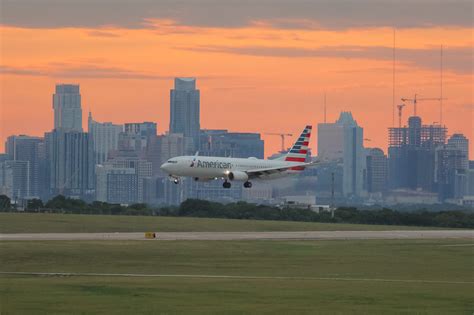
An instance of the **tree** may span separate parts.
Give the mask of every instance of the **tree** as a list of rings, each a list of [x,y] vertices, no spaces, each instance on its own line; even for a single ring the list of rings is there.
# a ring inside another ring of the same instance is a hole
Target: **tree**
[[[34,199],[28,200],[27,205],[27,210],[38,210],[44,207],[43,203],[41,199],[36,199],[36,198]]]
[[[0,210],[9,210],[11,207],[11,200],[8,196],[4,195],[0,195]]]

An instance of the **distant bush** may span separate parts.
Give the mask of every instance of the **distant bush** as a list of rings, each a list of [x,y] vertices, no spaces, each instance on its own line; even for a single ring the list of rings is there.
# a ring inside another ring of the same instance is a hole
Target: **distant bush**
[[[423,226],[459,228],[474,228],[474,213],[469,211],[442,211],[436,212],[424,210],[410,212],[404,211],[397,211],[386,208],[370,210],[359,210],[354,207],[341,207],[334,211],[334,216],[329,212],[324,211],[317,213],[308,209],[287,207],[281,208],[265,205],[259,205],[242,202],[223,204],[206,200],[192,199],[185,200],[179,207],[170,206],[153,208],[143,203],[134,204],[127,206],[96,201],[91,203],[58,195],[50,200],[45,205],[38,199],[29,200],[25,212],[45,212],[85,214],[124,215],[148,215],[216,218],[291,221],[369,224],[394,225]],[[0,211],[12,211],[10,200],[7,196],[0,195]]]
[[[9,197],[5,195],[0,195],[0,211],[7,211],[11,209],[11,201]]]

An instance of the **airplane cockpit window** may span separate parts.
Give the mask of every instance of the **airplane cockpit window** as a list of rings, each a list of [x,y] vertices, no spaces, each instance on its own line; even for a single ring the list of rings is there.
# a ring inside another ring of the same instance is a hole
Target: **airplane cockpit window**
[[[174,164],[179,163],[175,160],[168,160],[167,163],[171,163]]]

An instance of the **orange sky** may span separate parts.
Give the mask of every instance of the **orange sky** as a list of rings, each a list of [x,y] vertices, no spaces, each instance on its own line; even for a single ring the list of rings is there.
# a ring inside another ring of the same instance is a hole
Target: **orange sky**
[[[201,95],[201,127],[238,131],[298,133],[304,125],[323,122],[323,94],[327,93],[327,120],[334,121],[342,110],[351,111],[363,129],[367,147],[387,148],[387,127],[392,124],[392,59],[393,29],[380,27],[333,30],[313,28],[305,29],[281,29],[264,22],[238,27],[182,26],[169,19],[148,21],[150,27],[137,29],[116,27],[84,28],[73,27],[41,28],[0,27],[1,43],[1,82],[0,141],[13,134],[41,135],[52,128],[53,120],[51,97],[56,83],[78,83],[81,87],[84,124],[90,109],[96,120],[117,122],[157,121],[160,134],[166,132],[169,124],[169,92],[175,76],[196,76]],[[440,93],[439,82],[439,46],[444,44],[444,120],[449,134],[460,132],[473,139],[474,104],[472,63],[473,29],[459,27],[402,28],[396,32],[397,53],[396,100],[418,94],[422,97],[438,97]],[[419,113],[427,124],[439,120],[439,102],[419,102]],[[264,135],[266,155],[278,151],[280,144],[278,137]],[[410,105],[404,113],[404,120],[413,111]],[[470,158],[474,158],[474,145],[470,145]],[[316,152],[316,133],[311,145]]]

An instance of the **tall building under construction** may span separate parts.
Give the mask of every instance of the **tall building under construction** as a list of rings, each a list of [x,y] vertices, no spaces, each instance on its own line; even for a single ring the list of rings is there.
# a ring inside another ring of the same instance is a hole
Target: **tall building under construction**
[[[420,116],[413,116],[408,118],[408,126],[393,128],[389,128],[389,147],[388,151],[389,157],[389,170],[390,184],[392,189],[401,188],[437,192],[437,188],[435,182],[435,149],[440,146],[446,144],[447,128],[440,125],[423,125]]]

